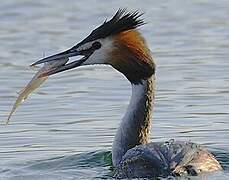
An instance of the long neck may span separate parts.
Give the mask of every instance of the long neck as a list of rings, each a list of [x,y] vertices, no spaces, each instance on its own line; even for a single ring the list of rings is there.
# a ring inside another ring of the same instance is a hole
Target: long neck
[[[130,102],[126,113],[122,120],[121,124],[116,134],[115,139],[113,143],[112,153],[113,165],[117,166],[126,152],[137,145],[144,144],[148,143],[149,139],[151,122],[152,109],[154,97],[155,76],[154,75],[147,80],[143,80],[141,84],[132,84],[132,94]]]

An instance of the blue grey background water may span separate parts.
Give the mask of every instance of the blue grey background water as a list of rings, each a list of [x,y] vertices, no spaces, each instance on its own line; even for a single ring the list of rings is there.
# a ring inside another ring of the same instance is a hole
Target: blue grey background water
[[[152,131],[152,141],[160,141],[172,138],[180,140],[190,140],[204,145],[215,154],[224,167],[224,172],[199,177],[193,179],[229,179],[229,119],[229,79],[228,75],[229,65],[229,19],[229,1],[216,1],[198,0],[192,1],[174,0],[168,1],[136,0],[132,1],[122,0],[111,1],[101,0],[85,1],[68,0],[64,1],[44,0],[37,1],[27,0],[9,0],[0,2],[0,119],[4,123],[7,114],[16,98],[17,94],[30,79],[36,71],[29,68],[29,64],[46,55],[50,55],[69,48],[84,38],[94,28],[99,25],[107,18],[112,16],[119,7],[127,7],[131,9],[138,9],[145,13],[144,17],[148,24],[140,28],[147,40],[157,65],[157,89]],[[111,178],[110,161],[110,152],[113,138],[117,127],[130,99],[130,85],[121,74],[109,67],[101,66],[93,66],[63,73],[53,76],[38,90],[31,95],[17,111],[8,126],[0,125],[0,179],[20,180],[41,179],[59,180]]]

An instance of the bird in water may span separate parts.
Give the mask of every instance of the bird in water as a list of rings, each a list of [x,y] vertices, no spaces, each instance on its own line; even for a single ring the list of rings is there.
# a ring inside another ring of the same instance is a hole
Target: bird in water
[[[65,64],[56,68],[51,69],[39,76],[43,77],[58,73],[63,71],[81,66],[100,64],[110,65],[125,76],[132,86],[132,96],[128,107],[115,136],[112,148],[112,160],[114,168],[114,178],[166,177],[170,176],[197,175],[201,173],[211,172],[221,170],[221,166],[214,156],[203,147],[191,142],[187,142],[171,140],[164,142],[149,142],[152,113],[152,109],[154,105],[155,95],[155,64],[145,40],[137,29],[141,25],[145,24],[141,18],[142,14],[137,11],[129,12],[125,9],[119,9],[114,16],[110,20],[105,22],[94,30],[83,40],[71,48],[65,51],[42,59],[31,65],[35,65],[55,61],[59,61],[62,59],[80,55],[83,56],[81,59]]]

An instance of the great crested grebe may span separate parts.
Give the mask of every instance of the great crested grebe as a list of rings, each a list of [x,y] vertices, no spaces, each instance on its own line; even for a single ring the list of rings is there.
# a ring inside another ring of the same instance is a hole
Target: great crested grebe
[[[128,12],[124,9],[119,9],[111,20],[105,22],[100,26],[94,30],[82,41],[70,49],[52,56],[37,61],[33,65],[54,61],[75,56],[82,55],[81,59],[50,70],[42,74],[43,77],[81,66],[97,64],[106,64],[111,66],[123,74],[128,79],[132,86],[132,94],[130,103],[115,136],[112,149],[112,159],[115,170],[114,176],[117,178],[143,177],[163,177],[171,175],[177,176],[184,175],[197,175],[203,172],[211,172],[223,169],[214,156],[201,146],[190,142],[183,142],[171,140],[167,142],[153,142],[149,143],[152,110],[155,97],[155,64],[144,39],[136,28],[144,24],[144,20],[140,19],[141,14],[137,11],[132,12]]]

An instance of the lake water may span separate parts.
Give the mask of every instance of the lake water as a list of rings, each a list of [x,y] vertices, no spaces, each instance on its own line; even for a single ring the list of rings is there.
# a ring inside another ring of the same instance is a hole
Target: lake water
[[[152,129],[151,141],[161,141],[173,138],[179,140],[189,140],[203,145],[213,152],[224,167],[224,171],[191,179],[229,179],[229,59],[229,1],[216,1],[198,0],[192,1],[174,0],[168,1],[164,0],[158,1],[147,0],[143,1],[135,0],[131,1],[123,0],[110,1],[102,0],[85,1],[68,0],[64,1],[44,0],[37,1],[29,0],[10,0],[0,2],[0,118],[2,124],[16,99],[17,94],[32,77],[37,70],[29,69],[29,65],[42,57],[56,53],[71,47],[84,38],[92,30],[103,22],[106,18],[110,18],[119,7],[127,7],[132,10],[136,9],[145,12],[144,18],[148,24],[140,28],[150,47],[157,65],[157,86],[156,101]],[[0,125],[0,178],[6,180],[59,180],[88,179],[110,179],[112,174],[110,163],[110,152],[114,135],[130,99],[131,87],[124,77],[110,67],[102,66],[90,66],[52,76],[45,84],[31,95],[19,108],[8,126]]]

